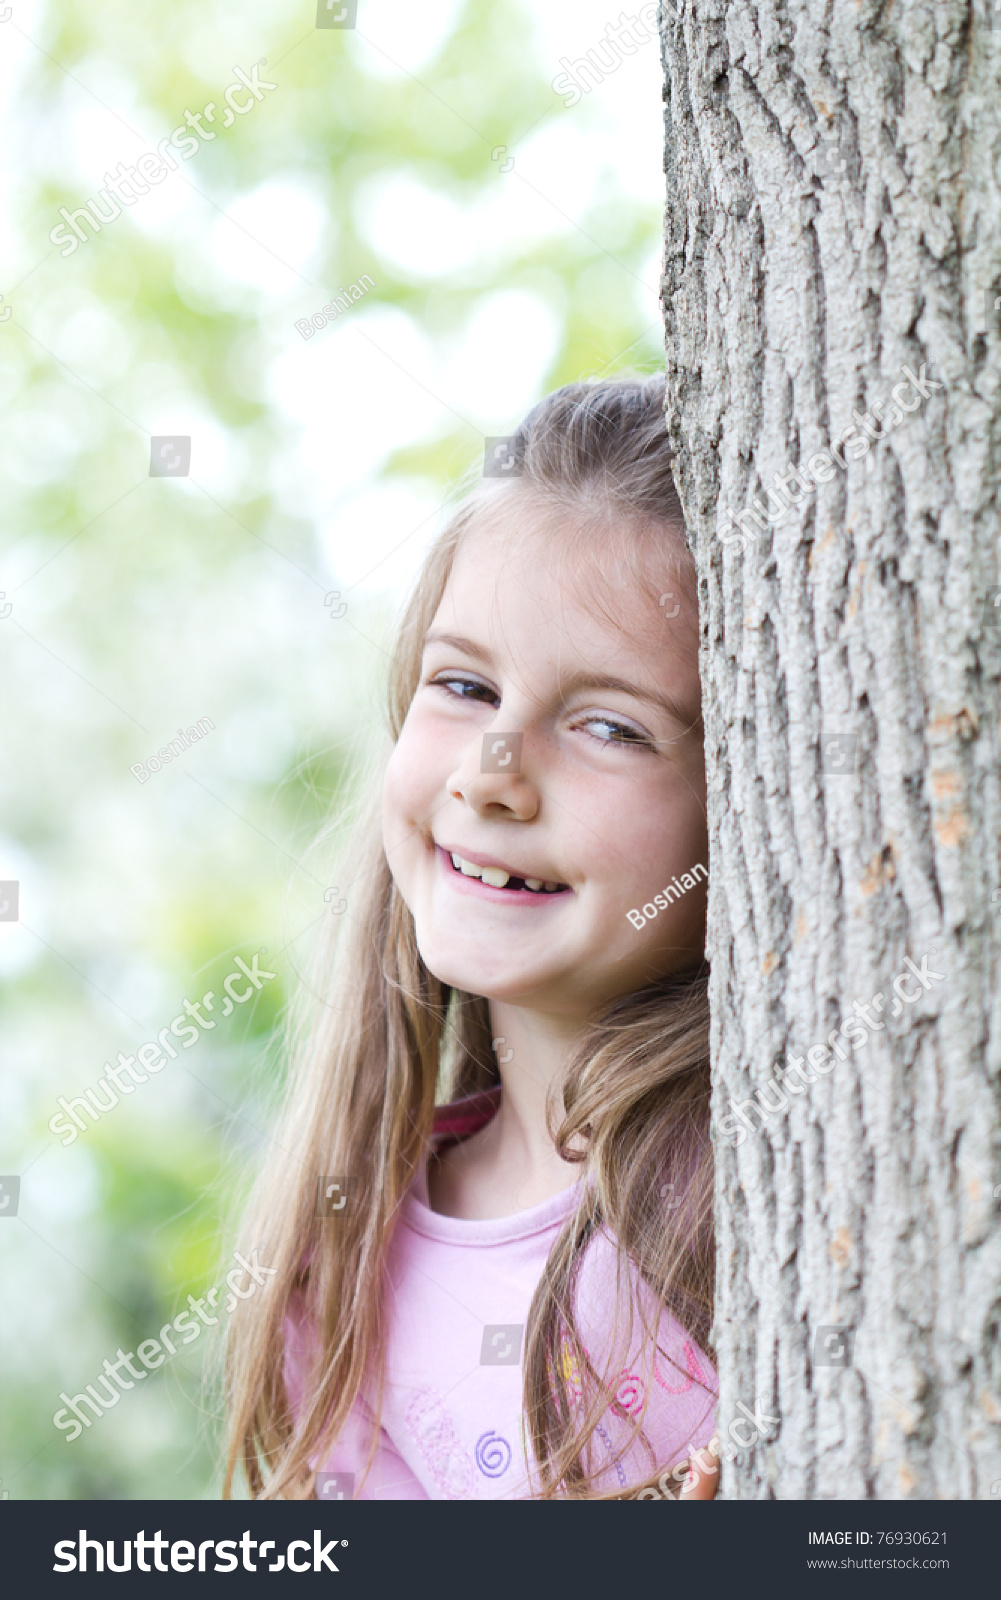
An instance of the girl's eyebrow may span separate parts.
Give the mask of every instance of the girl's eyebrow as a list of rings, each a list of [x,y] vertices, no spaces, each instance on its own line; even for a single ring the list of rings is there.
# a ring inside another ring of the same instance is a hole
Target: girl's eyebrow
[[[685,715],[675,699],[651,689],[644,688],[625,679],[581,670],[561,681],[560,690],[563,699],[582,689],[593,689],[622,692],[656,706],[677,721],[689,724],[693,718]],[[493,664],[493,656],[489,649],[465,636],[432,629],[425,637],[425,645],[441,644],[458,649],[488,665]]]
[[[430,630],[425,637],[424,644],[425,648],[432,644],[441,644],[448,645],[487,663],[492,662],[492,654],[488,649],[468,637],[439,630]]]
[[[595,689],[621,692],[658,707],[674,720],[685,723],[691,722],[691,717],[684,715],[676,700],[670,696],[611,675],[594,674],[583,669],[561,681],[561,695],[565,699],[579,690]]]

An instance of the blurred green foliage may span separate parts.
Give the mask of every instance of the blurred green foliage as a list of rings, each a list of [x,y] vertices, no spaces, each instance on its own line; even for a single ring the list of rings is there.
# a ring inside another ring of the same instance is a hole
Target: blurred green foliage
[[[377,728],[394,612],[454,482],[482,455],[484,435],[509,432],[519,407],[566,380],[660,362],[654,263],[661,221],[652,183],[630,182],[628,137],[608,138],[631,93],[624,77],[569,111],[551,88],[562,34],[605,24],[560,0],[545,23],[517,0],[361,7],[357,32],[316,30],[313,4],[111,1],[85,6],[19,6],[5,29],[10,227],[0,374],[4,592],[0,878],[21,883],[21,922],[0,925],[2,1171],[22,1174],[19,1216],[0,1221],[3,1274],[0,1484],[13,1497],[183,1498],[217,1493],[216,1428],[199,1389],[208,1336],[152,1377],[72,1444],[52,1426],[60,1391],[78,1392],[121,1347],[133,1349],[224,1273],[222,1221],[266,1137],[284,1003],[325,911],[323,860],[309,845],[346,795]],[[65,1149],[46,1127],[58,1097],[82,1093],[119,1050],[132,1051],[264,945],[279,977]],[[263,56],[272,91],[150,194],[64,258],[48,238],[60,215],[98,194],[105,171],[155,145]],[[307,342],[293,326],[364,272],[376,282],[366,301]],[[129,769],[202,715],[216,725],[201,743],[141,784]],[[150,434],[192,436],[191,478],[149,478]],[[650,145],[632,159],[659,173],[659,95],[653,47],[638,80],[650,98]],[[519,313],[535,307],[548,340],[525,336]],[[348,596],[341,620],[322,604],[333,588]]]

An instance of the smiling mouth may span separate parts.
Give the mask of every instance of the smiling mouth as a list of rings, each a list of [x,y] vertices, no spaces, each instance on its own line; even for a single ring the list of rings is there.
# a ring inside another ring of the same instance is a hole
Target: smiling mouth
[[[498,867],[482,867],[451,852],[443,852],[451,864],[452,870],[461,876],[479,879],[489,887],[514,891],[524,890],[541,895],[570,892],[570,886],[550,880],[520,877]]]

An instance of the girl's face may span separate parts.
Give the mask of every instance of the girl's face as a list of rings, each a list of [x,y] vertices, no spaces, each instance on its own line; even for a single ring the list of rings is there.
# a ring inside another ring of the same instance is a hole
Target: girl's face
[[[387,770],[383,800],[383,839],[392,874],[413,916],[420,956],[440,981],[467,992],[582,1021],[603,1004],[701,958],[704,942],[704,872],[679,895],[684,873],[708,865],[696,628],[690,594],[665,595],[661,606],[633,579],[623,586],[609,555],[590,557],[571,587],[560,584],[551,552],[559,511],[548,517],[513,516],[518,533],[488,525],[471,529],[461,544],[440,606],[427,635],[421,680]],[[577,597],[600,594],[614,622]],[[666,888],[672,898],[640,927],[638,923]],[[456,870],[459,859],[494,882]]]

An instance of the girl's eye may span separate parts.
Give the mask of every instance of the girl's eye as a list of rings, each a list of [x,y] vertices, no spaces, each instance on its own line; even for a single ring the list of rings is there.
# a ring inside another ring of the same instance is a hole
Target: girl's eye
[[[577,725],[603,743],[627,743],[650,747],[650,741],[630,725],[615,720],[606,716],[596,716]],[[611,730],[608,736],[593,731],[597,729]]]
[[[652,748],[651,740],[630,725],[605,715],[596,715],[580,722],[575,725],[601,744],[619,743]],[[500,697],[490,685],[464,674],[446,673],[428,681],[428,687],[444,689],[448,694],[458,699],[482,704],[499,705]]]
[[[453,674],[445,674],[430,681],[429,686],[443,688],[458,698],[491,703],[497,703],[500,699],[490,686],[479,681],[465,676]]]

